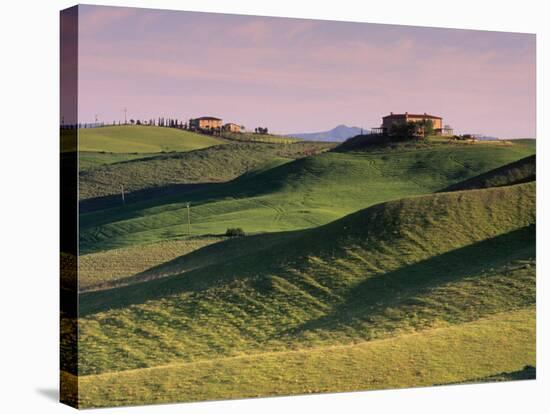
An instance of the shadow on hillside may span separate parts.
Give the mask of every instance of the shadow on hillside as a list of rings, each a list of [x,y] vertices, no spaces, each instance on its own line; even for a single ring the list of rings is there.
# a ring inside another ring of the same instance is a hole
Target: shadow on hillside
[[[111,289],[137,283],[147,282],[166,277],[181,275],[199,268],[230,260],[235,260],[242,256],[248,255],[262,249],[269,248],[278,243],[287,242],[302,232],[301,230],[284,232],[257,234],[244,237],[229,238],[198,249],[169,261],[150,268],[137,274],[102,283],[102,284],[90,286],[86,291],[93,291]]]
[[[520,184],[536,180],[536,156],[532,155],[513,162],[487,172],[457,183],[438,191],[439,192],[445,192],[478,189],[511,185]]]
[[[279,233],[268,233],[229,240],[200,248],[171,262],[191,262],[186,264],[188,270],[181,271],[171,276],[167,276],[129,285],[101,290],[82,292],[79,296],[79,316],[85,316],[110,309],[121,308],[150,300],[183,292],[197,292],[239,279],[258,276],[259,271],[261,277],[267,275],[267,271],[277,268],[284,255],[279,253],[287,248],[286,243],[280,243],[310,231],[306,229]],[[227,255],[225,247],[234,250]],[[189,269],[200,263],[203,267]],[[213,260],[211,254],[215,255]],[[206,263],[210,259],[211,263]]]
[[[87,199],[79,201],[79,207],[80,213],[88,213],[100,210],[103,210],[120,207],[125,209],[136,203],[158,198],[178,196],[180,197],[196,190],[210,190],[224,183],[200,183],[198,184],[174,184],[163,186],[139,190],[125,193],[125,206],[123,207],[121,196],[120,194]]]
[[[252,198],[276,192],[286,185],[291,185],[300,180],[300,175],[316,174],[303,165],[307,163],[307,159],[301,158],[267,170],[255,173],[246,173],[230,181],[219,183],[187,184],[179,184],[125,193],[126,204],[121,206],[121,195],[101,197],[83,200],[79,204],[81,213],[91,213],[88,217],[81,216],[80,224],[83,229],[123,219],[131,219],[142,215],[142,210],[173,203],[191,202],[194,206],[226,199]]]
[[[523,369],[515,371],[507,372],[503,372],[493,375],[485,377],[471,379],[455,383],[437,384],[435,385],[445,385],[468,384],[482,383],[493,382],[516,381],[525,380],[536,380],[536,367],[530,365],[526,365]]]
[[[317,319],[309,321],[298,327],[286,332],[285,335],[296,335],[306,331],[319,329],[328,330],[336,330],[382,315],[386,309],[403,305],[414,305],[416,298],[443,284],[459,280],[465,277],[496,267],[504,265],[514,260],[535,256],[535,225],[531,225],[495,237],[463,247],[399,269],[395,271],[370,277],[351,289],[342,303],[334,307],[330,313]]]
[[[536,379],[536,367],[527,365],[521,370],[509,372],[503,372],[496,375],[491,376],[483,378],[476,380],[478,382],[483,382],[506,381],[529,380]]]
[[[328,315],[308,322],[299,327],[286,332],[287,335],[295,335],[304,331],[318,329],[338,329],[345,325],[382,313],[386,308],[414,300],[415,296],[440,285],[481,271],[490,267],[501,265],[525,255],[526,245],[530,256],[534,258],[535,224],[481,242],[475,243],[399,269],[395,271],[372,276],[351,289],[342,304],[336,305]],[[212,253],[218,256],[219,260],[187,273],[111,289],[80,294],[80,317],[107,310],[142,303],[148,300],[186,292],[197,292],[239,279],[252,278],[267,279],[271,274],[286,275],[285,265],[300,258],[305,252],[296,251],[294,243],[258,243],[263,238],[268,239],[275,235],[265,234],[207,246],[190,254],[194,257],[207,257]],[[289,236],[305,235],[306,239],[300,239],[301,247],[308,246],[307,254],[319,254],[315,245],[316,229],[288,232]],[[221,248],[230,243],[246,252],[232,257],[221,257]],[[334,257],[339,246],[323,246]],[[186,261],[189,255],[174,260]],[[261,289],[262,283],[256,283],[256,289]]]

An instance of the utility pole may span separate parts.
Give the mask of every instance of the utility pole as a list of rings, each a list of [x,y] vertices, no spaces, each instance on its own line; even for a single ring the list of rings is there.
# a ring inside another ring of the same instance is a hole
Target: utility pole
[[[123,205],[125,204],[125,200],[124,187],[122,183],[121,186],[121,196]]]
[[[189,237],[190,235],[190,203],[188,202],[186,203],[187,211],[187,218],[188,232]]]
[[[124,111],[125,116],[124,121],[125,126],[127,123],[127,109],[125,106]]]

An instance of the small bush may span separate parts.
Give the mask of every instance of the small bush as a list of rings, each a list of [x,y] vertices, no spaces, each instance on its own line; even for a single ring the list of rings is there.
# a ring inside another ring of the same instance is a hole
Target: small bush
[[[226,231],[225,235],[229,237],[242,237],[246,235],[243,229],[241,228],[228,228]]]

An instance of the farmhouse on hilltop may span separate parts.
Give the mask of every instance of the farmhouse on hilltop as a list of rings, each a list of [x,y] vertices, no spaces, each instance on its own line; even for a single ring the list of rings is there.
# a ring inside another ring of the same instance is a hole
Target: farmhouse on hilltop
[[[380,133],[385,134],[389,132],[392,127],[397,124],[405,124],[410,122],[415,123],[423,123],[427,121],[431,121],[433,126],[434,133],[437,135],[452,135],[453,131],[449,126],[443,126],[443,121],[442,117],[431,115],[426,113],[422,114],[414,114],[406,112],[402,114],[394,114],[392,111],[389,115],[382,117],[382,125],[371,130],[375,133]]]
[[[222,128],[222,119],[210,116],[204,116],[199,118],[189,119],[189,129],[194,130],[216,130]]]
[[[242,127],[240,125],[233,123],[226,123],[223,127],[224,130],[228,132],[236,133],[240,133],[242,131]]]

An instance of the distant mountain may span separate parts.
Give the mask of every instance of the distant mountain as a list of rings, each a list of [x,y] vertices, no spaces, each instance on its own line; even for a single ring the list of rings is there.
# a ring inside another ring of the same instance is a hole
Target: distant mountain
[[[368,130],[363,130],[358,127],[349,127],[345,125],[339,125],[332,129],[327,131],[306,133],[300,133],[290,134],[286,135],[306,140],[317,141],[324,141],[341,142],[351,137],[361,134],[361,132],[366,133]]]

